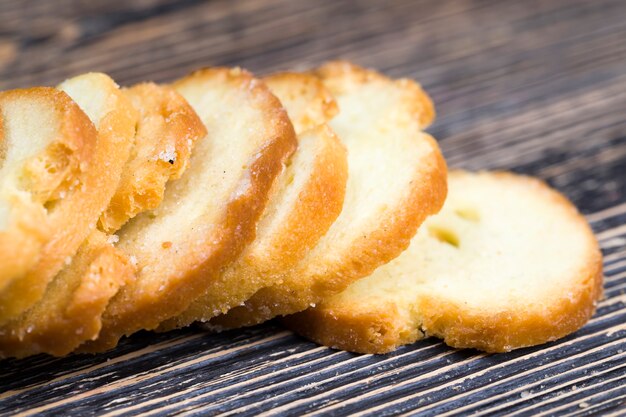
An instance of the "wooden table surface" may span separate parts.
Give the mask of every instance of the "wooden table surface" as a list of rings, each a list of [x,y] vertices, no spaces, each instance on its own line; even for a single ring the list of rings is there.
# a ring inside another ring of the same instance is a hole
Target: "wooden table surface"
[[[605,299],[599,303],[597,313],[583,329],[560,341],[505,354],[489,355],[470,350],[454,350],[431,338],[383,356],[358,355],[317,346],[271,324],[214,335],[193,328],[160,335],[144,332],[124,341],[115,351],[97,356],[74,356],[57,360],[46,356],[0,362],[0,412],[4,414],[90,415],[151,414],[332,415],[355,413],[376,416],[403,413],[426,415],[565,415],[626,414],[626,4],[625,0],[486,1],[474,0],[372,1],[235,1],[223,0],[59,1],[3,0],[0,4],[0,89],[55,83],[84,71],[105,71],[125,85],[143,80],[166,82],[201,66],[239,65],[261,74],[283,69],[304,69],[334,58],[346,58],[396,76],[408,76],[419,80],[437,103],[438,121],[429,131],[438,139],[450,166],[477,169],[508,169],[541,177],[566,194],[589,219],[602,245],[605,263]]]

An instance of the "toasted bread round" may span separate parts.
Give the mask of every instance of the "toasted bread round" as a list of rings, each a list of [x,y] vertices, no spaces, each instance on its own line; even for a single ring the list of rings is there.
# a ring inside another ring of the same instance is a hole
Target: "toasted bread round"
[[[40,253],[45,243],[52,239],[53,226],[49,224],[46,205],[55,203],[77,175],[81,158],[89,159],[93,150],[95,131],[89,120],[66,95],[52,88],[38,87],[29,89],[14,90],[0,93],[0,252],[3,256],[0,265],[0,292],[15,280],[24,276],[39,260]]]
[[[198,71],[174,83],[173,87],[190,103],[205,125],[209,134],[196,142],[189,166],[181,178],[168,184],[161,206],[151,212],[138,215],[120,230],[118,248],[137,259],[139,271],[136,279],[124,287],[110,302],[103,316],[103,327],[97,340],[86,344],[81,350],[98,351],[113,347],[121,337],[143,329],[153,329],[163,321],[179,314],[215,280],[221,268],[234,260],[245,246],[254,239],[256,224],[266,204],[270,187],[296,145],[293,127],[280,103],[262,82],[240,69],[215,68]]]
[[[282,73],[266,77],[264,80],[286,109],[298,135],[298,147],[285,169],[273,184],[267,206],[258,224],[256,238],[228,268],[210,285],[202,296],[192,303],[186,311],[162,324],[160,330],[182,327],[196,321],[205,321],[242,303],[253,295],[258,289],[276,283],[321,237],[340,213],[343,202],[347,177],[347,165],[346,152],[339,140],[325,123],[336,114],[336,105],[333,98],[317,77],[309,74]]]
[[[332,62],[320,68],[316,73],[338,101],[340,114],[329,123],[348,150],[348,177],[346,195],[342,212],[328,231],[296,267],[286,273],[279,284],[261,289],[242,306],[233,308],[228,313],[211,319],[211,325],[229,328],[258,323],[279,315],[291,314],[302,310],[343,289],[355,280],[369,274],[377,267],[399,255],[408,245],[417,228],[427,216],[438,211],[442,205],[446,195],[446,166],[436,142],[421,129],[433,119],[434,111],[430,100],[418,84],[408,80],[393,81],[375,72],[342,62]]]
[[[118,235],[106,235],[95,230],[79,249],[74,259],[52,282],[41,300],[17,320],[0,328],[5,335],[0,338],[0,355],[17,357],[44,352],[55,355],[63,355],[70,352],[82,343],[96,338],[101,327],[101,316],[108,302],[126,282],[133,278],[134,270],[130,259],[112,246],[118,239]],[[106,212],[109,230],[116,230],[120,223],[142,211],[159,206],[167,179],[179,177],[187,166],[193,144],[198,138],[206,135],[206,130],[195,113],[184,99],[171,88],[148,84],[141,84],[124,91],[140,115],[131,156],[127,162],[118,188],[106,211],[100,219],[101,225]]]
[[[120,179],[122,168],[128,157],[135,131],[136,113],[132,106],[113,81],[107,75],[94,73],[79,76],[64,82],[59,90],[47,89],[50,98],[66,116],[43,117],[39,111],[31,112],[13,120],[21,126],[27,126],[30,120],[51,124],[39,129],[63,133],[59,137],[72,137],[72,141],[64,140],[59,146],[51,148],[43,157],[33,160],[32,166],[26,169],[27,177],[36,179],[34,187],[45,205],[52,238],[43,245],[37,263],[31,267],[27,273],[4,288],[0,295],[0,325],[16,318],[37,302],[43,295],[47,285],[73,255],[94,227],[99,216],[109,202]],[[84,145],[80,148],[74,144],[80,142]],[[75,152],[83,148],[89,150]],[[66,175],[57,175],[62,171]]]
[[[111,297],[117,292],[119,288],[134,277],[134,268],[125,255],[113,247],[110,238],[99,230],[94,230],[82,245],[72,260],[49,285],[43,298],[32,308],[18,319],[0,328],[0,357],[22,357],[42,353],[60,356],[68,354],[86,340],[94,339],[98,334],[101,327],[101,316]]]
[[[591,316],[602,293],[602,269],[601,254],[596,240],[586,221],[566,198],[537,179],[506,173],[480,173],[454,172],[449,175],[449,196],[441,212],[427,220],[412,241],[409,249],[396,259],[338,294],[326,299],[316,307],[285,319],[288,326],[302,335],[327,346],[363,353],[384,353],[427,336],[441,337],[450,346],[500,352],[555,340],[580,328]]]
[[[143,83],[123,90],[139,113],[136,137],[130,158],[125,166],[119,186],[107,209],[100,218],[99,225],[102,230],[111,234],[140,212],[155,209],[162,200],[167,180],[179,178],[187,166],[194,142],[207,134],[206,129],[197,115],[185,99],[172,88],[151,83]]]

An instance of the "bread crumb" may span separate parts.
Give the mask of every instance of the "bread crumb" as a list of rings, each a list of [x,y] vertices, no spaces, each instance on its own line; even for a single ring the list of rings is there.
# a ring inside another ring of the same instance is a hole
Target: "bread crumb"
[[[108,237],[107,242],[112,245],[119,242],[119,236],[114,234]]]
[[[68,266],[70,265],[72,261],[72,257],[71,256],[67,256],[64,261],[64,263],[67,267]]]
[[[586,408],[590,406],[590,404],[586,402],[581,402],[578,406],[581,408]]]
[[[176,151],[173,145],[167,145],[165,150],[160,152],[155,159],[158,159],[171,164],[174,164],[176,160]]]
[[[162,246],[164,249],[168,249],[172,247],[172,242],[170,241],[165,241],[167,242],[162,242]]]
[[[129,260],[131,264],[131,265],[136,266],[137,266],[138,262],[137,258],[135,257],[137,256],[131,255],[129,258]]]
[[[520,395],[521,398],[526,398],[530,396],[530,392],[526,390],[525,390],[521,392]]]

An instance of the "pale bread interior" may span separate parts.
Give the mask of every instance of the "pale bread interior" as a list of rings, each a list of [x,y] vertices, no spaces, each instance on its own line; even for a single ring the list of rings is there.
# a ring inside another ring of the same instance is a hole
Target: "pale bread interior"
[[[572,291],[576,293],[581,270],[585,267],[592,244],[576,218],[572,219],[569,207],[563,207],[540,190],[535,194],[532,183],[502,180],[483,174],[472,175],[452,174],[449,178],[449,195],[441,212],[428,219],[420,229],[407,251],[390,263],[381,267],[370,276],[356,282],[343,292],[329,299],[328,303],[359,300],[359,305],[365,308],[371,303],[391,301],[402,311],[411,314],[419,320],[419,312],[415,308],[420,295],[426,292],[456,304],[462,304],[469,308],[490,313],[548,305],[553,302],[553,295],[573,297]]]
[[[0,199],[0,232],[7,229],[10,223],[9,216],[13,209],[12,199],[17,195],[25,201],[30,201],[36,198],[21,186],[24,165],[30,160],[44,151],[57,137],[60,125],[57,109],[48,100],[38,100],[29,95],[19,96],[15,95],[12,100],[4,100],[0,109],[1,124],[2,128],[0,138],[0,182],[1,186]],[[38,117],[33,117],[34,113]]]
[[[57,111],[50,101],[44,100],[38,100],[31,96],[26,95],[21,97],[16,95],[12,100],[4,101],[0,109],[1,113],[3,129],[3,148],[6,149],[0,162],[0,177],[4,184],[10,183],[17,190],[21,190],[20,183],[22,179],[22,167],[31,159],[45,150],[47,146],[54,142],[60,129],[60,122]],[[8,206],[4,206],[0,214],[0,230],[6,227],[6,217],[2,215],[8,213]],[[0,205],[7,201],[2,197]],[[3,197],[8,194],[2,193]]]

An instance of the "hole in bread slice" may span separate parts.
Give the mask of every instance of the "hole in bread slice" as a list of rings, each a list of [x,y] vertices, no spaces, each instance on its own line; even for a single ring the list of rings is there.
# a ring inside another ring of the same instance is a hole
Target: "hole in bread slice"
[[[431,236],[432,236],[439,241],[450,245],[456,248],[460,247],[460,240],[458,235],[452,229],[442,225],[428,225],[427,228]]]

